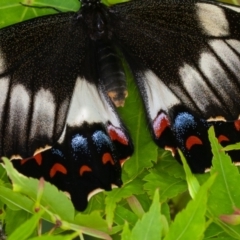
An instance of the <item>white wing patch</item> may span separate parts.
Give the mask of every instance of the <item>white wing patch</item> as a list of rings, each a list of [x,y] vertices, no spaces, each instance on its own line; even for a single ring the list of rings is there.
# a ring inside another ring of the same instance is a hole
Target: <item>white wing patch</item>
[[[96,86],[79,77],[76,82],[69,109],[66,122],[67,125],[73,127],[80,126],[83,122],[94,123],[106,123],[109,121],[116,127],[121,127],[119,120],[113,108],[109,104],[103,94],[99,92]],[[58,142],[60,143],[64,140],[66,128],[66,126]]]
[[[211,4],[203,3],[198,3],[196,4],[197,8],[197,15],[203,31],[204,33],[210,36],[221,37],[230,35],[229,34],[229,25],[227,20],[223,9],[217,6]]]
[[[5,67],[5,63],[3,53],[1,52],[1,48],[0,50],[0,74],[4,72],[5,69],[4,65]]]
[[[69,100],[69,98],[66,98],[61,104],[58,110],[57,117],[58,122],[57,120],[55,127],[56,128],[56,132],[61,132],[62,128],[63,125],[64,127],[65,119],[66,116],[65,115],[67,112]]]
[[[19,84],[18,84],[14,86],[13,87],[10,94],[10,101],[9,112],[10,114],[8,126],[8,132],[10,132],[14,129],[18,129],[18,135],[22,135],[22,137],[26,136],[26,132],[28,121],[29,107],[31,106],[30,102],[31,102],[30,94],[23,85]]]
[[[9,89],[9,78],[7,77],[5,77],[0,79],[0,87],[1,91],[0,98],[0,124],[1,122],[3,117],[4,111],[4,107],[7,97]],[[1,127],[1,123],[0,125]]]
[[[240,54],[240,41],[232,39],[228,40],[225,41],[236,51],[236,52]]]
[[[209,41],[209,44],[212,48],[217,56],[221,57],[220,58],[227,66],[237,78],[239,77],[240,73],[240,61],[239,56],[237,56],[231,48],[222,40],[211,40],[213,41]]]
[[[89,83],[84,79],[78,78],[76,82],[75,88],[73,94],[67,119],[67,123],[71,126],[79,126],[85,121],[92,123],[96,122],[106,122],[110,120],[114,126],[120,127],[119,122],[114,113],[109,107],[109,105],[106,101],[104,96],[101,96],[97,89],[95,85]]]
[[[197,70],[193,67],[185,63],[183,67],[180,68],[179,72],[181,79],[183,85],[188,92],[192,99],[199,99],[195,102],[199,109],[200,109],[204,112],[207,108],[210,103],[207,99],[211,98],[212,94],[213,96],[214,94],[204,80]],[[214,104],[221,106],[221,103],[216,99],[218,98],[214,98]]]
[[[234,104],[233,101],[229,95],[230,94],[227,94],[229,89],[231,89],[232,93],[237,94],[237,90],[235,86],[230,82],[228,77],[224,71],[224,70],[216,58],[216,57],[209,53],[203,52],[205,53],[202,53],[199,60],[199,64],[200,68],[209,81],[209,83],[213,89],[217,92],[218,92],[221,97],[227,102],[229,107],[233,107]]]
[[[56,107],[55,105],[54,98],[51,92],[42,88],[35,94],[34,98],[33,107],[32,122],[30,135],[30,139],[32,139],[36,136],[41,135],[41,131],[44,135],[47,135],[51,140],[52,136],[54,127],[55,118],[54,120]]]
[[[144,83],[147,96],[147,100],[145,100],[145,104],[147,108],[150,115],[151,119],[155,119],[161,109],[167,112],[171,107],[181,102],[177,99],[177,98],[171,91],[152,71],[149,70],[144,73],[146,80],[147,81],[143,81]]]

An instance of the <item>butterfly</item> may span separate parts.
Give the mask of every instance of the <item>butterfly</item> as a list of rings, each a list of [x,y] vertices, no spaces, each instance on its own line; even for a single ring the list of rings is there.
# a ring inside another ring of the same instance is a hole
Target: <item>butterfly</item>
[[[124,105],[128,92],[123,64],[119,56],[119,51],[128,65],[139,89],[144,104],[150,132],[157,145],[171,151],[175,158],[180,161],[177,149],[182,150],[193,172],[203,172],[211,166],[212,155],[207,134],[208,128],[213,125],[218,139],[223,145],[240,141],[240,122],[239,118],[240,106],[239,92],[240,88],[240,8],[226,4],[207,1],[179,2],[152,0],[134,0],[109,6],[104,5],[98,0],[80,0],[81,6],[80,11],[54,14],[36,18],[4,28],[0,30],[0,155],[9,157],[17,170],[28,176],[41,177],[54,184],[60,189],[68,192],[76,209],[82,211],[87,207],[87,198],[100,189],[110,190],[115,186],[121,186],[121,164],[133,154],[133,143],[126,127],[116,112],[116,108]],[[240,161],[240,155],[238,151],[231,153],[232,161]]]

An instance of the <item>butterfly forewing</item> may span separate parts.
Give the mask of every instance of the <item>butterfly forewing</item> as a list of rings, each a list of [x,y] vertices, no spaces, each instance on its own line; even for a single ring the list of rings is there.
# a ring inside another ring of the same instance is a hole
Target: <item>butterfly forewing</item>
[[[0,70],[1,98],[0,122],[1,126],[0,139],[1,137],[1,153],[10,157],[17,154],[23,157],[30,157],[38,148],[43,148],[56,142],[62,132],[76,79],[78,75],[82,74],[83,59],[85,58],[87,41],[86,36],[83,31],[81,22],[74,22],[73,13],[62,14],[38,18],[3,29],[0,33],[0,57],[1,66]],[[71,46],[75,46],[73,52]]]
[[[239,52],[240,38],[239,31],[240,27],[239,22],[239,13],[217,5],[218,4],[204,2],[183,4],[165,3],[161,1],[154,0],[146,1],[141,0],[128,2],[128,7],[123,4],[116,5],[111,8],[110,14],[114,27],[114,36],[127,50],[127,54],[132,52],[139,60],[143,65],[138,69],[145,74],[149,70],[153,71],[156,75],[179,100],[181,104],[188,107],[189,111],[200,117],[207,119],[221,116],[229,120],[234,120],[238,118],[239,114],[240,104],[238,91],[240,84],[239,78],[240,68],[240,56]],[[158,101],[163,101],[167,102],[168,98],[164,98]],[[151,101],[147,107],[152,109],[152,103]],[[145,84],[149,84],[147,79]],[[231,90],[231,96],[228,95]]]

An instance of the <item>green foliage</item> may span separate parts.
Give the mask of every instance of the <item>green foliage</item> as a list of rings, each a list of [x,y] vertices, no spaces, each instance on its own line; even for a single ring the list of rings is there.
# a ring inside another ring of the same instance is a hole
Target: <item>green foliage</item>
[[[0,187],[0,200],[6,204],[5,213],[6,232],[10,239],[14,239],[17,234],[21,234],[21,239],[28,239],[37,235],[36,229],[40,227],[39,222],[40,217],[45,225],[47,221],[52,223],[52,229],[35,239],[72,239],[78,235],[83,240],[86,235],[103,239],[127,239],[131,240],[140,239],[162,239],[166,240],[177,239],[192,239],[193,234],[195,239],[210,239],[218,237],[222,239],[239,239],[239,200],[240,190],[236,187],[240,179],[238,169],[231,162],[227,154],[225,154],[215,138],[213,129],[210,129],[209,134],[214,155],[210,177],[200,186],[198,179],[187,168],[185,173],[180,174],[177,166],[173,167],[170,175],[168,171],[164,171],[170,159],[168,154],[163,155],[166,157],[153,164],[151,169],[145,169],[142,174],[124,184],[122,188],[106,193],[102,193],[93,197],[105,199],[105,206],[101,204],[90,204],[87,210],[83,213],[74,212],[71,201],[67,199],[65,194],[60,192],[53,186],[47,183],[39,184],[37,180],[25,177],[16,171],[8,160],[4,159],[5,167],[13,183],[13,188],[9,188],[8,183],[3,183]],[[173,213],[177,216],[172,221],[169,215],[174,209],[170,211],[168,203],[170,199],[181,194],[192,186],[192,181],[199,187],[194,188],[194,199],[190,200],[182,211]],[[178,163],[172,159],[172,166]],[[48,232],[51,237],[45,236]],[[56,201],[51,201],[54,197]],[[140,176],[144,176],[142,180]]]
[[[232,164],[229,158],[215,138],[213,128],[209,133],[214,155],[212,168],[210,174],[192,175],[186,165],[182,166],[172,158],[169,152],[158,150],[152,141],[148,131],[143,108],[136,85],[129,74],[128,88],[129,94],[124,108],[118,110],[129,129],[135,146],[135,153],[123,166],[123,187],[109,192],[99,193],[91,199],[86,210],[82,213],[76,212],[71,202],[65,194],[49,183],[25,177],[17,172],[8,160],[4,159],[5,167],[8,175],[12,182],[11,186],[4,169],[0,166],[0,220],[5,226],[5,232],[9,239],[52,240],[68,240],[76,238],[89,240],[100,239],[128,240],[157,239],[171,240],[180,239],[211,239],[240,239],[239,215],[240,211],[240,178],[238,168]],[[17,0],[1,0],[0,9],[0,28],[20,21],[42,15],[56,13],[53,9],[40,9],[20,6]],[[75,0],[63,1],[59,4],[59,0],[44,0],[30,3],[35,6],[53,6],[62,11],[76,11],[79,7],[79,2]],[[121,1],[117,0],[105,0],[110,4]],[[224,150],[231,150],[236,146],[232,146]]]

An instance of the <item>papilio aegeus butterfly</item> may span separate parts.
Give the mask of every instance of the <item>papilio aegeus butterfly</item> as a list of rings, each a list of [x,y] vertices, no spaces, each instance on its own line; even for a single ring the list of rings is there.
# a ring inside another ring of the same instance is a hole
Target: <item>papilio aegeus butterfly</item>
[[[20,161],[13,161],[15,167],[21,172],[29,176],[43,177],[63,190],[69,192],[76,209],[83,210],[87,204],[87,196],[94,190],[98,188],[110,190],[113,184],[121,186],[121,172],[120,163],[132,155],[133,147],[129,134],[117,114],[115,108],[123,105],[127,92],[125,75],[118,52],[123,55],[136,81],[144,103],[150,130],[154,140],[160,147],[171,150],[179,161],[177,147],[183,151],[193,172],[202,172],[211,165],[211,152],[206,130],[213,124],[220,143],[234,143],[240,140],[240,116],[240,8],[224,4],[207,1],[189,1],[135,0],[107,7],[98,0],[81,0],[81,9],[77,12],[59,13],[26,21],[0,30],[0,155],[15,159],[25,159]],[[232,156],[233,161],[240,160],[240,152],[235,152]]]

